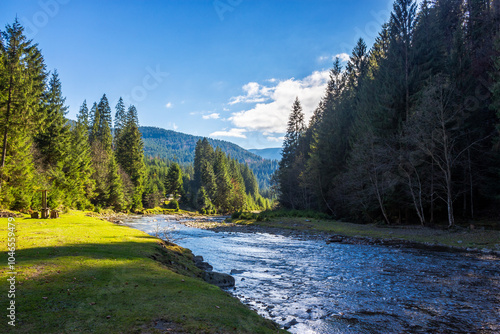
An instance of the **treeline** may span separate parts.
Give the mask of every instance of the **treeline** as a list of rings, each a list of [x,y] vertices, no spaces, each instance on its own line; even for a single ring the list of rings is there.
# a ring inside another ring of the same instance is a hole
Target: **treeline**
[[[280,203],[286,208],[322,210],[337,218],[345,218],[351,221],[430,224],[445,221],[452,227],[456,221],[485,217],[498,219],[498,201],[500,194],[500,135],[500,0],[424,0],[420,8],[412,0],[396,0],[389,22],[384,25],[371,49],[360,39],[344,69],[338,58],[334,63],[325,94],[307,125],[298,98],[294,103],[288,124],[280,167],[274,177]]]
[[[49,190],[49,206],[54,209],[63,207],[85,209],[112,208],[116,210],[141,209],[146,171],[143,159],[143,145],[138,126],[137,111],[133,105],[126,109],[121,97],[117,104],[113,136],[111,109],[106,95],[89,110],[85,101],[80,108],[76,122],[71,125],[65,117],[67,111],[57,70],[50,74],[46,69],[43,57],[37,45],[26,39],[22,27],[17,20],[11,25],[7,25],[5,31],[1,31],[0,48],[0,131],[2,136],[0,172],[0,207],[21,210],[40,209],[41,196],[38,190]]]
[[[199,210],[210,213],[217,212],[227,213],[245,210],[266,209],[270,208],[270,202],[259,194],[259,188],[258,183],[254,174],[247,164],[241,163],[229,155],[225,154],[219,146],[214,150],[205,137],[203,140],[199,140],[196,145],[194,163],[194,173],[192,181],[190,184],[190,193],[191,203]]]
[[[140,127],[144,142],[144,151],[146,156],[170,160],[178,163],[182,166],[187,166],[193,163],[194,159],[196,143],[204,138],[155,127]],[[233,143],[221,140],[206,138],[213,147],[219,147],[227,154],[241,163],[247,163],[254,173],[257,178],[261,191],[266,193],[270,186],[270,180],[271,176],[278,167],[278,162],[275,160],[264,159],[244,149]]]

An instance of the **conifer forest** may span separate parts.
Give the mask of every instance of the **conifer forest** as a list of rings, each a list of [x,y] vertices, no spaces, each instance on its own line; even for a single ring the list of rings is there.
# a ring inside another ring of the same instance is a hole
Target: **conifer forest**
[[[397,0],[389,22],[383,26],[373,46],[369,47],[360,38],[344,68],[339,59],[334,62],[328,86],[311,119],[305,120],[300,101],[296,100],[291,109],[280,167],[274,178],[280,204],[287,208],[320,210],[333,216],[351,221],[366,222],[426,224],[445,223],[451,227],[457,222],[477,218],[499,219],[500,171],[499,137],[500,125],[500,1],[469,0],[423,1],[420,8],[412,0]]]
[[[500,164],[500,0],[461,0],[425,1],[419,6],[412,0],[396,0],[390,19],[382,28],[371,48],[360,38],[344,67],[339,58],[333,63],[327,88],[311,119],[305,119],[300,100],[296,99],[291,109],[279,168],[272,177],[272,192],[262,188],[268,198],[262,197],[253,170],[203,139],[196,144],[194,163],[179,164],[165,158],[145,156],[138,112],[134,105],[126,106],[122,99],[110,102],[104,93],[99,101],[82,103],[76,121],[68,121],[63,87],[56,70],[48,70],[38,44],[24,35],[24,29],[17,19],[2,30],[0,50],[0,121],[1,143],[0,180],[0,206],[19,211],[40,208],[40,190],[49,190],[50,207],[88,209],[110,208],[117,211],[139,210],[160,205],[167,199],[210,213],[271,208],[272,204],[286,208],[321,211],[335,218],[356,222],[408,223],[425,225],[444,222],[451,227],[458,221],[479,218],[498,219]]]

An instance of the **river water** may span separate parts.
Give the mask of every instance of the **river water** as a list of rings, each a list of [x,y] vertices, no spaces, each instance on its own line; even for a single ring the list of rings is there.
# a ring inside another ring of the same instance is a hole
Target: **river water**
[[[154,235],[156,230],[169,229],[169,235],[180,246],[191,249],[195,255],[200,255],[213,266],[215,271],[229,274],[232,270],[237,286],[229,291],[235,296],[262,315],[282,325],[292,325],[289,331],[302,334],[315,333],[500,333],[500,260],[486,255],[429,251],[418,249],[365,245],[327,244],[323,241],[307,240],[264,233],[252,233],[216,232],[188,227],[179,223],[174,216],[139,217],[125,222],[128,225]]]

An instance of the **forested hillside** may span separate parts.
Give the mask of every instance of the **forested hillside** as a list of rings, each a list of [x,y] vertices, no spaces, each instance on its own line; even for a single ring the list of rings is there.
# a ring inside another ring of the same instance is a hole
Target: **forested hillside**
[[[112,112],[106,94],[89,109],[84,101],[79,110],[76,122],[70,124],[65,117],[67,110],[60,80],[56,69],[51,74],[47,69],[39,48],[24,36],[24,28],[16,21],[1,32],[0,47],[0,130],[2,137],[0,171],[0,208],[29,211],[41,209],[41,190],[49,191],[48,204],[51,209],[73,208],[88,209],[111,208],[118,211],[143,209],[142,196],[144,190],[145,172],[142,138],[138,128],[137,109],[132,105],[126,109],[121,99],[117,102],[113,137]]]
[[[159,128],[142,126],[140,130],[143,136],[144,146],[144,151],[146,156],[162,158],[177,162],[181,165],[193,164],[195,156],[195,148],[198,141],[203,139],[203,137],[196,136]],[[265,189],[269,188],[271,174],[278,168],[278,162],[265,159],[246,150],[233,143],[225,141],[207,138],[208,141],[212,147],[220,147],[223,152],[242,163],[247,163],[259,181],[259,189]]]
[[[290,117],[279,171],[276,178],[282,205],[286,207],[322,210],[338,218],[345,218],[352,221],[426,224],[444,222],[449,226],[479,218],[499,220],[500,172],[500,32],[500,1],[470,0],[423,1],[420,8],[414,0],[396,0],[389,22],[383,26],[371,49],[360,38],[344,68],[338,58],[333,64],[327,89],[312,118],[307,124],[298,98],[294,103]]]

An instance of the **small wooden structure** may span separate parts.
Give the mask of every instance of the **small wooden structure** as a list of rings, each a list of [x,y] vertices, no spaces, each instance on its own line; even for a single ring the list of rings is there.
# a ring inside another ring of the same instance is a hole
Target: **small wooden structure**
[[[46,190],[41,190],[42,194],[42,204],[41,215],[41,219],[48,219],[50,210],[49,209],[47,206],[47,190],[45,189]]]

